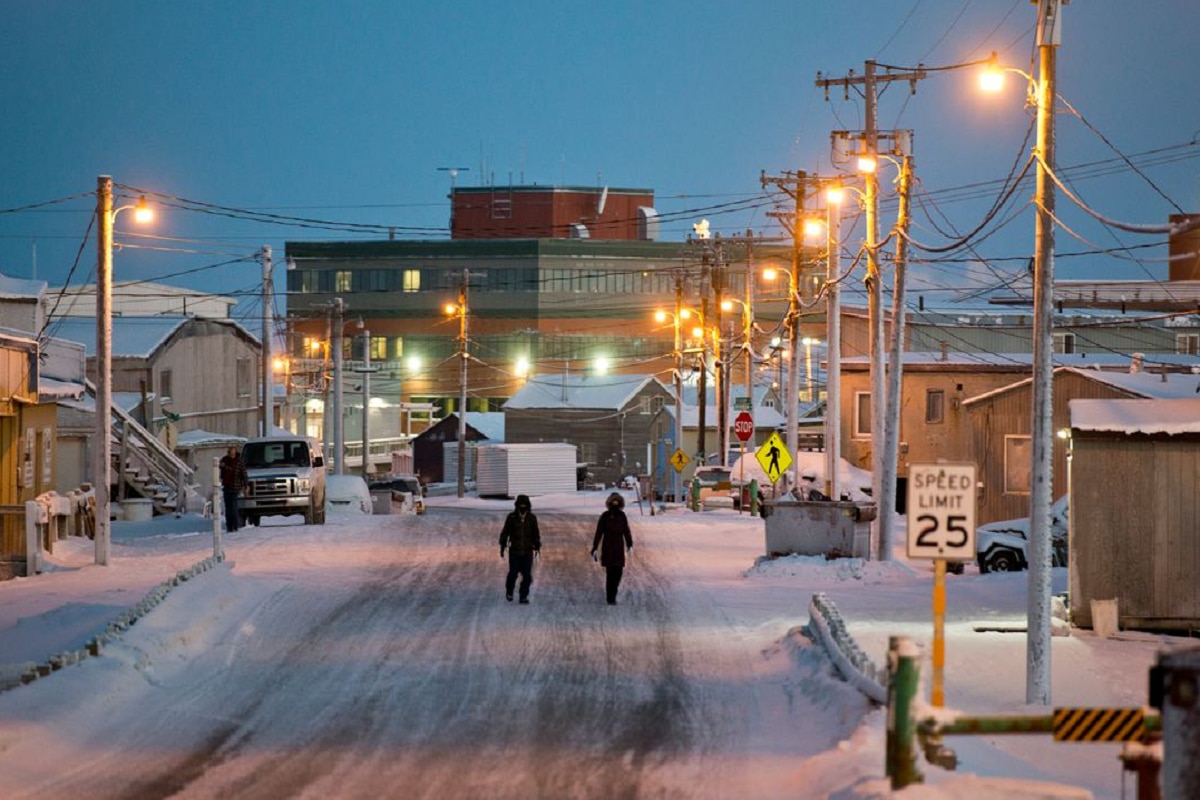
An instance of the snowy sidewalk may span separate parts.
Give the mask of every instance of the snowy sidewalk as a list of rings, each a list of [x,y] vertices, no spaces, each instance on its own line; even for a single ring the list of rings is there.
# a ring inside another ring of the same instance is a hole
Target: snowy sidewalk
[[[212,556],[211,520],[193,516],[142,523],[114,522],[110,563],[106,566],[95,565],[95,542],[84,537],[70,537],[55,543],[53,553],[45,557],[42,573],[34,577],[0,581],[0,690],[13,686],[33,664],[45,664],[52,656],[84,649],[90,640],[105,631],[106,627],[137,606],[160,585]],[[166,537],[172,542],[170,547],[141,544],[146,536]]]

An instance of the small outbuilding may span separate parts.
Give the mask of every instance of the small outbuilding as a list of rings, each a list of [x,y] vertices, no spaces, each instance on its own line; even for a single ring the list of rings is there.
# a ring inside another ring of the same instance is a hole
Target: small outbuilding
[[[1142,400],[1073,400],[1070,404],[1071,427],[1069,565],[1069,592],[1072,621],[1083,628],[1093,627],[1093,602],[1116,600],[1118,623],[1123,628],[1179,631],[1200,629],[1200,531],[1196,525],[1200,515],[1200,397],[1184,399]]]
[[[480,497],[514,497],[520,494],[534,496],[552,493],[570,493],[576,491],[576,447],[567,443],[540,443],[536,444],[507,444],[481,445],[477,447],[477,492]]]

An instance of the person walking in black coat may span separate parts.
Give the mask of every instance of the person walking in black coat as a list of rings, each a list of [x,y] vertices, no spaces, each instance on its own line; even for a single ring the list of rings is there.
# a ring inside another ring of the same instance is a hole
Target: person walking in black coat
[[[606,596],[608,605],[615,605],[619,586],[622,579],[626,558],[626,552],[632,552],[633,542],[627,518],[624,512],[624,499],[621,494],[614,492],[606,499],[606,509],[601,515],[598,521],[591,551],[592,558],[596,560],[598,547],[600,551],[599,561],[606,571]]]
[[[521,494],[515,499],[515,508],[506,518],[499,540],[501,558],[505,557],[506,547],[508,552],[509,566],[505,584],[507,601],[512,601],[518,573],[522,578],[519,590],[519,603],[528,604],[529,591],[532,581],[532,568],[534,557],[540,553],[540,533],[537,517],[531,511],[531,503],[528,496]]]

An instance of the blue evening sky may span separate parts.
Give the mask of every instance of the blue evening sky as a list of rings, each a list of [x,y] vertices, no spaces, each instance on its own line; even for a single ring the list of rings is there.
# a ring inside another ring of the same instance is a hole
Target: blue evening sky
[[[58,284],[94,279],[94,233],[87,234],[97,176],[195,203],[332,222],[394,226],[407,239],[448,236],[448,166],[464,167],[458,185],[525,183],[650,188],[660,212],[672,216],[661,238],[682,240],[701,216],[718,232],[779,234],[759,178],[789,169],[830,174],[829,131],[863,127],[862,99],[813,86],[818,70],[837,78],[871,60],[903,67],[952,65],[984,58],[993,50],[1008,64],[1032,71],[1036,7],[1025,0],[745,0],[406,2],[402,0],[197,0],[2,0],[0,12],[0,210],[80,195],[78,199],[0,217],[0,273]],[[1200,14],[1197,0],[1077,0],[1065,7],[1058,91],[1083,119],[1060,107],[1058,162],[1081,197],[1106,218],[1162,226],[1170,213],[1197,211],[1200,165],[1200,98],[1192,68]],[[911,95],[907,84],[891,83],[880,96],[879,127],[914,129],[918,195],[913,236],[934,246],[979,224],[1013,165],[1023,163],[1030,119],[1019,75],[999,97],[979,94],[973,70],[933,72]],[[135,238],[131,215],[119,216],[117,241],[156,248],[117,252],[116,279],[156,279],[228,293],[256,291],[260,269],[251,261],[214,267],[270,244],[281,263],[285,241],[363,238],[361,233],[271,224],[160,206],[151,239]],[[1078,255],[1101,249],[1163,244],[1164,236],[1110,232],[1059,196],[1059,210],[1071,233],[1058,232],[1059,278],[1159,278],[1167,273],[1162,246],[1109,255]],[[1021,270],[1034,245],[1029,186],[1001,213],[999,230],[971,251],[917,270],[926,288],[986,288]],[[894,216],[895,204],[884,205],[884,228]]]

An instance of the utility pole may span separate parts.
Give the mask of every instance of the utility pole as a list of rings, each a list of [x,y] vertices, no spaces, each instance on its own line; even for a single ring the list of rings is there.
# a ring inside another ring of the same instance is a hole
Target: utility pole
[[[682,321],[683,303],[683,288],[684,274],[682,269],[676,274],[675,297],[674,332],[675,358],[674,385],[675,404],[674,427],[675,448],[679,449],[683,447],[682,437],[683,427],[682,421],[683,405],[682,395],[683,343]],[[682,479],[680,470],[674,470],[674,503],[682,502]]]
[[[332,345],[333,355],[333,414],[334,448],[333,452],[334,462],[334,475],[344,475],[345,446],[343,420],[343,342],[343,316],[345,306],[342,298],[336,297],[332,302],[333,320],[333,340]]]
[[[827,224],[826,316],[827,349],[826,392],[826,404],[824,419],[827,482],[826,494],[834,501],[840,500],[840,337],[840,273],[841,199],[844,193],[839,187],[836,197],[828,193],[826,200]]]
[[[724,292],[725,274],[724,256],[721,242],[719,238],[714,244],[714,266],[712,272],[713,303],[715,322],[712,328],[713,338],[714,394],[717,405],[717,431],[719,459],[717,463],[726,467],[728,459],[728,413],[727,409],[728,375],[722,339],[723,330],[722,301]]]
[[[1034,280],[1034,337],[1032,391],[1032,441],[1029,575],[1027,593],[1028,602],[1027,671],[1026,703],[1048,705],[1051,699],[1051,621],[1050,617],[1051,571],[1050,521],[1053,481],[1053,309],[1055,189],[1048,175],[1055,165],[1056,48],[1061,44],[1060,12],[1064,0],[1039,0],[1038,25],[1039,77],[1036,88],[1037,112],[1037,151]]]
[[[457,451],[458,456],[457,475],[457,496],[462,499],[465,495],[466,427],[466,418],[468,367],[468,330],[467,326],[468,308],[468,292],[469,270],[464,268],[462,281],[459,291],[458,300],[460,324],[459,341],[460,373],[460,389],[458,415]]]
[[[702,332],[699,355],[700,365],[697,388],[698,420],[698,446],[696,456],[699,467],[707,464],[706,454],[707,366],[707,349],[705,345],[709,320],[709,289],[711,285],[711,273],[707,241],[702,241],[703,250],[702,255],[700,289],[701,296],[700,327]]]
[[[362,449],[363,453],[362,474],[364,480],[369,480],[369,474],[372,470],[369,455],[370,437],[369,430],[371,374],[377,370],[371,366],[371,337],[370,330],[363,327],[363,334],[364,345],[363,364],[358,370],[362,377],[363,414],[362,421]]]
[[[97,364],[95,391],[95,413],[96,425],[93,460],[95,507],[94,564],[105,566],[109,564],[111,543],[110,498],[112,387],[112,363],[111,346],[112,324],[112,264],[114,215],[112,205],[113,182],[111,176],[100,176],[97,180],[97,205],[96,214],[98,222],[97,259],[97,285],[96,344]]]
[[[877,164],[879,132],[877,122],[877,90],[880,83],[908,81],[914,94],[917,81],[928,76],[923,69],[889,69],[884,75],[877,74],[877,62],[868,59],[862,77],[851,73],[843,78],[826,78],[818,72],[815,84],[828,90],[830,86],[842,86],[848,95],[851,86],[862,86],[865,128],[862,134],[865,158],[871,160],[873,166],[863,170],[865,182],[867,277],[871,381],[873,494],[878,510],[875,522],[877,560],[891,560],[896,489],[894,479],[890,486],[884,484],[881,459],[886,458],[884,433],[887,426],[884,345],[884,326],[882,302],[882,285],[878,262],[878,197]]]
[[[799,438],[798,433],[799,374],[801,338],[801,323],[800,280],[801,276],[803,227],[802,220],[805,200],[810,187],[807,172],[800,171],[770,178],[764,174],[760,179],[763,185],[774,184],[794,199],[794,208],[790,216],[780,213],[771,215],[778,217],[791,232],[793,240],[792,262],[789,277],[789,309],[787,315],[789,358],[788,383],[785,402],[787,407],[786,424],[786,446],[793,457],[798,451]],[[794,471],[790,487],[799,486],[800,459],[795,458]]]
[[[262,297],[263,314],[262,327],[262,338],[261,381],[262,403],[260,418],[260,436],[270,436],[273,419],[273,367],[272,346],[273,324],[273,291],[272,250],[269,245],[263,245],[260,252],[263,282]]]
[[[891,346],[887,379],[885,419],[892,421],[885,428],[881,476],[882,485],[895,487],[897,483],[900,431],[900,404],[902,385],[905,326],[905,297],[908,244],[907,236],[910,223],[910,205],[912,157],[902,153],[901,160],[898,216],[896,226],[900,233],[897,240],[893,282],[893,301]],[[889,531],[884,538],[891,541],[890,523],[880,529]]]

